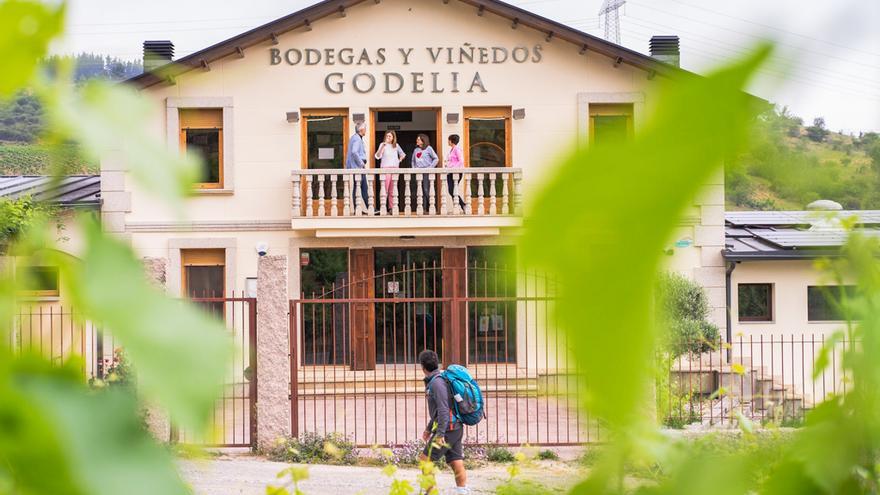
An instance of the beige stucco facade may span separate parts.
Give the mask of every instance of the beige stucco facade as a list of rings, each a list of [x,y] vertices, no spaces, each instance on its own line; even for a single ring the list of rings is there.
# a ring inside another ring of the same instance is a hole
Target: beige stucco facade
[[[738,263],[731,276],[732,292],[734,296],[731,301],[732,334],[736,340],[741,336],[744,340],[753,339],[768,338],[772,335],[775,339],[795,337],[795,339],[827,336],[836,330],[843,328],[845,323],[841,321],[810,321],[808,317],[808,308],[807,287],[812,286],[837,285],[835,281],[831,280],[828,273],[817,268],[814,260],[769,260],[767,261],[750,261]],[[749,283],[772,284],[772,320],[764,322],[748,321],[740,321],[738,301],[737,297],[739,285]]]
[[[547,40],[547,34],[522,26],[513,29],[509,19],[489,13],[479,16],[474,8],[460,2],[387,0],[356,4],[342,15],[331,15],[311,23],[311,27],[278,34],[276,45],[269,41],[209,64],[209,70],[197,69],[177,76],[173,84],[157,84],[141,91],[155,106],[155,117],[144,124],[148,132],[178,151],[177,108],[223,108],[225,175],[224,189],[200,192],[186,202],[186,218],[177,218],[166,204],[144,191],[132,180],[118,154],[109,153],[102,162],[105,228],[129,239],[139,256],[169,259],[168,292],[180,295],[180,250],[188,248],[226,248],[227,293],[244,291],[246,278],[257,276],[256,243],[268,242],[269,254],[297,259],[300,247],[376,247],[413,246],[452,247],[515,243],[520,230],[519,218],[309,218],[308,228],[291,228],[291,171],[302,168],[302,122],[288,122],[285,114],[310,109],[345,109],[353,131],[357,114],[366,115],[367,125],[372,108],[439,108],[438,151],[446,148],[445,136],[464,133],[463,112],[466,107],[500,106],[526,110],[524,118],[510,120],[511,165],[522,170],[524,208],[528,211],[530,193],[552,172],[554,160],[577,142],[587,141],[590,103],[632,103],[636,133],[645,121],[656,94],[660,77],[560,39]],[[723,174],[719,171],[692,205],[671,243],[684,241],[668,259],[669,266],[701,282],[709,292],[716,323],[724,327],[724,269],[720,254],[723,244]],[[286,50],[320,49],[324,60],[316,65],[287,64]],[[446,52],[433,52],[428,48],[451,47],[453,54],[468,46],[476,47],[475,63],[447,63]],[[528,50],[528,60],[491,63],[492,47]],[[400,73],[406,81],[401,92],[385,93],[384,73]],[[343,48],[353,48],[356,61],[366,49],[370,63],[341,65],[338,56]],[[289,293],[299,293],[299,263],[290,263]],[[480,47],[489,50],[489,63],[479,63]],[[371,129],[366,136],[368,152],[376,150]],[[334,49],[335,64],[326,64],[326,49]],[[366,92],[372,77],[377,87]]]

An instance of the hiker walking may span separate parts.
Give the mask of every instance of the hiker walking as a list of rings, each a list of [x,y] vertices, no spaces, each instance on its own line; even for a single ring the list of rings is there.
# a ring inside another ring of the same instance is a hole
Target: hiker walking
[[[464,465],[463,444],[464,424],[455,417],[453,398],[447,380],[442,376],[442,372],[439,368],[439,359],[437,354],[429,349],[420,353],[418,359],[425,377],[426,392],[429,415],[429,421],[421,438],[427,443],[420,459],[425,460],[430,458],[432,462],[437,462],[444,456],[447,463],[453,470],[456,486],[456,495],[470,494],[467,484],[467,473]],[[430,486],[424,493],[433,493]]]

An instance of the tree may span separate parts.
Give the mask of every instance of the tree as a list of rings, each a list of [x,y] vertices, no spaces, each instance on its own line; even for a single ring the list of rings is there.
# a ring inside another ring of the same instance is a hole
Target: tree
[[[829,133],[826,127],[825,120],[823,117],[818,117],[813,120],[813,125],[806,128],[807,136],[809,139],[815,142],[824,142],[827,137]]]

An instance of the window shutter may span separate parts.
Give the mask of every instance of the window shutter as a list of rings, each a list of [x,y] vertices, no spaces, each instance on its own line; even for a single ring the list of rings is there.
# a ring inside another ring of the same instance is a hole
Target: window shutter
[[[179,109],[179,116],[181,130],[189,128],[196,129],[223,129],[223,109]]]

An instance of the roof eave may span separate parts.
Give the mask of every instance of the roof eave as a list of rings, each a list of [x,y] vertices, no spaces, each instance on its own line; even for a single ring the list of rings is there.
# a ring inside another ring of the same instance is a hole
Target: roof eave
[[[156,84],[162,83],[182,74],[203,67],[203,62],[208,64],[228,56],[238,53],[238,48],[245,49],[258,44],[271,41],[273,35],[277,36],[327,16],[340,13],[340,8],[346,9],[366,0],[325,0],[311,6],[260,26],[193,53],[173,62],[160,67],[152,72],[146,72],[123,81],[140,89],[145,89]],[[607,56],[626,64],[670,78],[685,77],[699,77],[699,75],[655,59],[649,56],[588,34],[520,8],[497,0],[457,0],[497,15],[519,20],[519,24],[547,33],[553,33],[553,38],[558,38]]]

